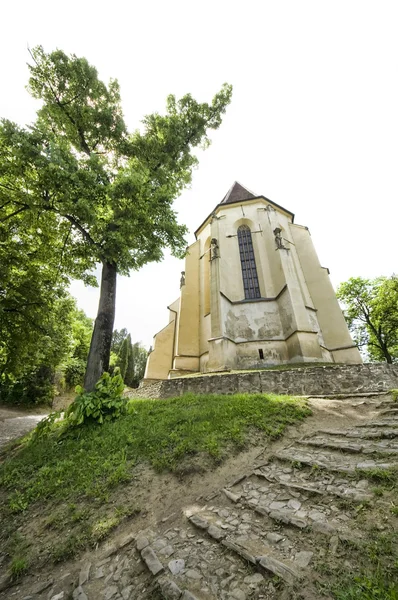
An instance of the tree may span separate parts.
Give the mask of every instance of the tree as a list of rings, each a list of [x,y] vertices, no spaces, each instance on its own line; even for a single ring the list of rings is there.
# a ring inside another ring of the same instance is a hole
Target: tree
[[[114,352],[115,354],[119,354],[120,350],[122,344],[124,339],[127,337],[128,333],[127,329],[123,327],[120,331],[116,329],[117,330],[114,330],[112,335],[111,352]]]
[[[14,223],[32,213],[38,227],[53,221],[55,231],[64,242],[66,254],[88,270],[96,263],[102,263],[102,273],[99,307],[90,348],[85,379],[85,388],[91,391],[103,371],[108,369],[115,309],[117,273],[128,274],[129,270],[139,268],[148,262],[161,260],[164,247],[169,247],[175,256],[184,256],[186,227],[178,224],[172,203],[190,182],[192,169],[199,163],[192,149],[210,145],[207,132],[220,126],[222,116],[231,99],[232,87],[225,84],[210,104],[196,102],[189,94],[178,100],[173,96],[168,97],[166,115],[152,114],[144,118],[142,131],[128,132],[123,119],[118,82],[111,80],[108,86],[98,79],[97,71],[85,59],[67,55],[59,50],[47,55],[40,46],[31,51],[33,61],[29,86],[31,94],[43,103],[34,126],[23,128],[4,120],[0,129],[0,204],[2,211],[2,222]]]
[[[73,388],[83,383],[86,365],[93,329],[93,322],[91,318],[87,317],[83,310],[75,308],[72,317],[70,337],[70,350],[67,358],[64,362],[61,369],[64,375],[66,384],[68,388]]]
[[[125,328],[119,330],[115,330],[113,333],[111,350],[113,359],[112,368],[118,366],[124,381],[127,386],[132,387],[138,387],[139,383],[144,376],[148,352],[137,342],[132,345],[131,336]]]
[[[376,361],[385,360],[388,364],[398,360],[398,277],[393,274],[390,278],[380,277],[372,280],[360,278],[351,278],[339,286],[337,296],[346,306],[345,315],[348,325],[356,343],[361,348],[367,347],[368,355]]]
[[[131,337],[129,333],[124,339],[121,345],[120,351],[118,357],[118,361],[117,365],[120,369],[120,373],[124,381],[128,367],[129,361],[129,357],[131,353]]]

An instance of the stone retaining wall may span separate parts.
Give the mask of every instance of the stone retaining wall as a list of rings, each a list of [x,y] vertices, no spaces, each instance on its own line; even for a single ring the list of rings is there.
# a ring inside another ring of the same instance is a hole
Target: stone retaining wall
[[[178,396],[190,392],[197,394],[213,393],[218,394],[251,393],[271,393],[299,395],[319,395],[363,393],[388,391],[393,388],[398,388],[398,365],[384,364],[344,365],[299,368],[288,370],[269,370],[241,373],[217,374],[193,377],[184,377],[160,381],[142,387],[129,393],[129,397],[144,398],[165,398]]]

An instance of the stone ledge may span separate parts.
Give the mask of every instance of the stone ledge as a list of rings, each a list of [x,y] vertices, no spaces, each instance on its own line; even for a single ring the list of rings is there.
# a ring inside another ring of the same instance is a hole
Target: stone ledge
[[[132,398],[162,398],[175,397],[189,392],[199,394],[213,393],[217,394],[252,393],[269,393],[314,396],[365,394],[386,392],[393,388],[398,388],[398,365],[378,364],[371,363],[360,365],[336,365],[313,367],[297,368],[289,370],[271,370],[207,375],[194,377],[183,377],[160,381],[154,384],[149,384],[127,395]]]

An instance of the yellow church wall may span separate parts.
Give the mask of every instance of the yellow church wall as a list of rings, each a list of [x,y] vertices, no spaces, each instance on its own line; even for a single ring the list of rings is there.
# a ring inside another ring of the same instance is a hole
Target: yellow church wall
[[[237,304],[232,304],[227,298],[223,297],[222,300],[224,320],[224,325],[223,330],[225,335],[236,342],[249,341],[261,339],[284,339],[284,334],[277,306],[277,301],[261,301],[244,302]]]
[[[152,352],[150,353],[148,357],[144,379],[146,380],[155,379],[167,379],[172,365],[173,357],[174,334],[176,321],[173,320],[163,329],[154,336],[154,344]]]
[[[240,343],[236,344],[236,353],[237,359],[236,368],[240,369],[251,368],[256,368],[260,369],[266,366],[287,363],[289,359],[286,343],[287,342],[278,340],[266,341],[262,340],[262,341]],[[260,358],[259,351],[261,349],[263,353],[263,359]]]
[[[360,356],[353,343],[326,271],[320,265],[307,229],[292,223],[292,215],[262,198],[218,206],[196,233],[197,241],[191,245],[185,263],[185,284],[181,289],[180,304],[171,305],[170,324],[155,337],[155,347],[148,360],[146,377],[154,379],[178,376],[188,371],[203,372],[239,368],[260,368],[267,365],[309,361],[361,363]],[[242,224],[249,225],[251,232],[261,298],[253,300],[245,300],[237,231]],[[283,248],[277,247],[274,231],[277,226],[281,231]],[[217,240],[218,248],[209,251],[213,237]]]
[[[197,241],[189,247],[185,262],[185,285],[182,285],[181,290],[180,311],[178,329],[178,341],[176,349],[177,356],[190,358],[195,357],[198,362],[199,355],[199,322],[200,300],[199,287],[200,283],[199,278],[199,268],[200,242]]]
[[[333,350],[341,348],[352,347],[353,343],[343,314],[336,297],[326,269],[321,267],[307,227],[292,225],[291,229],[299,256],[306,283],[317,311],[317,317],[322,333],[325,344],[329,351],[333,351],[335,361],[337,355]],[[358,350],[354,348],[346,355],[350,362],[361,363],[362,361]]]

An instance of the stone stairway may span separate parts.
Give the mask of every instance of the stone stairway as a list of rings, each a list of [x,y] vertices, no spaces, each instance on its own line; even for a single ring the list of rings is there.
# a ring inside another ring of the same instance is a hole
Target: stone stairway
[[[67,589],[67,576],[24,598],[54,600],[146,600],[152,599],[209,600],[240,600],[306,598],[319,598],[311,576],[315,560],[333,558],[343,543],[360,543],[364,534],[356,518],[358,510],[366,504],[374,506],[377,501],[369,475],[398,466],[398,409],[387,395],[377,404],[374,419],[345,428],[321,429],[287,445],[224,488],[203,501],[186,507],[184,519],[168,528],[166,517],[155,530],[148,529],[128,533],[114,545],[106,546],[102,551],[80,565],[79,581],[74,580]],[[301,596],[298,590],[306,588],[308,596]]]

